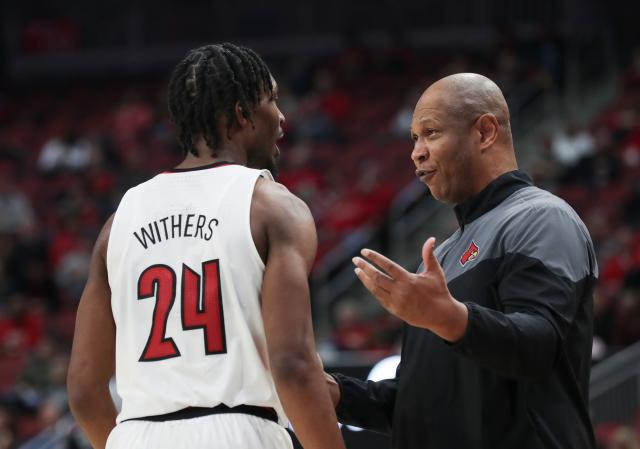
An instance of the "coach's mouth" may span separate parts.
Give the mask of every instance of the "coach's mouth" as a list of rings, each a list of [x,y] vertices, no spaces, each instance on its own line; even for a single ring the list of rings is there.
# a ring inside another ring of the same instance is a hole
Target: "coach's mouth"
[[[415,171],[417,178],[419,178],[421,182],[426,183],[430,180],[435,176],[437,170],[433,169],[419,169]]]

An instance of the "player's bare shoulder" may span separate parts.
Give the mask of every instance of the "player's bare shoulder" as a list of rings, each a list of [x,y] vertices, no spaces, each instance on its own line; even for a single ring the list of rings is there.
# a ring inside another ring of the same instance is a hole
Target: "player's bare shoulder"
[[[268,245],[278,241],[285,242],[295,240],[306,241],[315,258],[317,238],[313,217],[306,203],[292,193],[283,185],[271,180],[261,178],[256,182],[251,208],[251,227],[255,242],[261,255],[266,257]]]
[[[310,211],[306,203],[292,193],[282,184],[261,177],[256,184],[253,201],[257,203],[258,207],[265,207],[266,216],[275,215],[276,219],[283,216],[296,219],[312,219]]]

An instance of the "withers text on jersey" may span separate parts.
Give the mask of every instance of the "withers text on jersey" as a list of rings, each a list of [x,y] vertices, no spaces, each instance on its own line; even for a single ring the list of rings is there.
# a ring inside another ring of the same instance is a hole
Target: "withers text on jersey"
[[[179,214],[167,216],[161,219],[150,222],[140,228],[140,232],[134,231],[133,234],[145,251],[149,246],[166,240],[183,237],[187,238],[199,238],[207,241],[211,240],[215,229],[219,224],[218,218],[211,218],[201,214]]]

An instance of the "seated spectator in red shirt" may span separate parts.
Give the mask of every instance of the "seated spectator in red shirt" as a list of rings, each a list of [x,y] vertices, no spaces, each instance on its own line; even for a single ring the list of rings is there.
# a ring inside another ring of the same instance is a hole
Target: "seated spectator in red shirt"
[[[335,309],[334,330],[332,338],[334,344],[338,350],[363,350],[369,348],[371,343],[372,333],[371,325],[362,319],[362,311],[350,298],[345,298],[336,305]]]
[[[41,306],[36,302],[30,301],[20,293],[16,292],[9,296],[4,314],[0,316],[0,352],[11,354],[31,350],[37,345],[43,335],[44,327],[44,316]]]
[[[393,188],[385,182],[379,174],[379,168],[375,162],[368,162],[361,165],[360,176],[356,185],[345,192],[328,210],[324,222],[327,226],[337,231],[347,231],[380,218],[382,214],[388,207],[393,197]]]

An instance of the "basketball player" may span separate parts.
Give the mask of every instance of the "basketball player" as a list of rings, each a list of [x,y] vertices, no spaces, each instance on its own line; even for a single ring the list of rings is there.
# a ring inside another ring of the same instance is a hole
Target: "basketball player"
[[[89,278],[79,306],[68,380],[70,407],[94,448],[124,449],[291,448],[293,444],[285,429],[289,417],[304,448],[340,449],[344,446],[314,346],[307,277],[316,253],[316,228],[307,206],[270,177],[279,151],[276,142],[282,135],[283,116],[276,105],[277,87],[265,63],[251,50],[226,43],[193,49],[175,69],[169,85],[169,111],[186,157],[177,167],[129,190],[101,232],[94,249]],[[114,370],[123,408],[117,415],[107,387]]]

